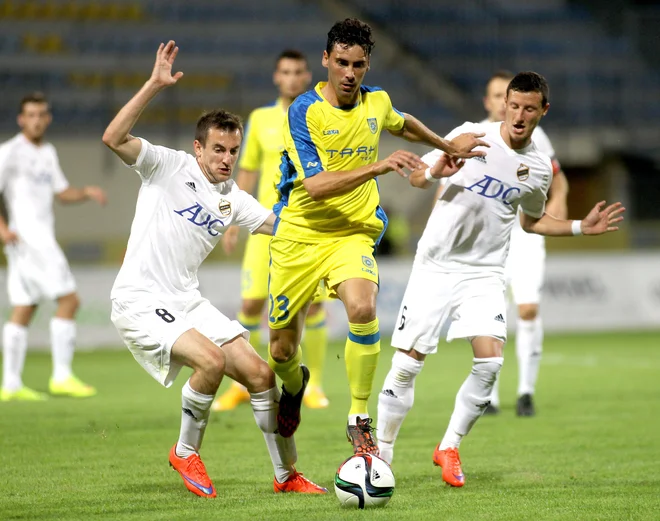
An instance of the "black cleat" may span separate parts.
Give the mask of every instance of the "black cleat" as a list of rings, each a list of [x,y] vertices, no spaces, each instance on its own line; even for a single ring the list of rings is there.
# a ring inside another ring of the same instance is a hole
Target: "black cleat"
[[[363,419],[357,417],[355,426],[347,425],[346,431],[347,439],[353,446],[354,454],[362,453],[366,453],[378,456],[380,454],[378,446],[376,444],[372,433],[374,429],[371,425],[372,419],[368,417]]]
[[[501,412],[500,411],[499,407],[489,404],[485,409],[483,414],[486,415],[497,415]]]
[[[516,412],[517,416],[526,417],[535,416],[535,409],[533,401],[533,396],[530,394],[523,394],[518,398],[516,408]]]
[[[282,385],[282,390],[277,417],[278,432],[282,437],[287,438],[291,437],[297,429],[301,421],[300,411],[303,398],[310,376],[309,368],[302,364],[300,366],[303,373],[302,387],[296,395],[290,395]]]

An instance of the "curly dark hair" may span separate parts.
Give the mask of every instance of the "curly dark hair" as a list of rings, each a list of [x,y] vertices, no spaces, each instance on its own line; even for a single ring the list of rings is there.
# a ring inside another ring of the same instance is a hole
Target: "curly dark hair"
[[[243,137],[243,125],[240,117],[227,111],[221,109],[217,109],[206,113],[201,116],[197,122],[195,134],[195,139],[200,142],[202,146],[206,146],[206,141],[209,131],[213,128],[230,131],[239,130]]]
[[[507,97],[510,91],[525,92],[537,92],[542,94],[542,106],[544,107],[548,104],[549,98],[549,86],[545,78],[541,75],[535,72],[530,71],[520,72],[513,77],[507,88]]]
[[[371,27],[367,24],[355,18],[348,18],[334,24],[328,33],[326,49],[328,56],[337,44],[348,47],[359,45],[369,57],[375,45],[372,35]]]

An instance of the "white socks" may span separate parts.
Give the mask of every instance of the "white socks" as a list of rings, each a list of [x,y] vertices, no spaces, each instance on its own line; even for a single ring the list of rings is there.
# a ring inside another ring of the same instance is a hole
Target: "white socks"
[[[8,391],[13,392],[22,388],[23,384],[21,379],[27,348],[27,328],[23,326],[10,322],[6,322],[3,328],[2,338],[3,346],[3,371],[2,388]]]
[[[392,366],[385,379],[381,393],[379,394],[378,409],[377,434],[378,444],[380,451],[380,457],[391,464],[393,459],[393,447],[401,426],[406,416],[413,406],[414,398],[414,384],[416,376],[421,372],[424,362],[415,359],[400,351],[396,351],[392,359]]]
[[[444,437],[439,448],[443,450],[451,447],[458,448],[463,437],[469,433],[473,425],[482,414],[489,403],[493,385],[503,363],[503,357],[492,357],[490,358],[473,358],[473,366],[471,372],[457,393],[454,410]]]
[[[495,407],[500,408],[499,387],[500,376],[499,373],[493,385],[493,387],[490,398],[491,404]]]
[[[202,394],[194,390],[190,385],[189,379],[182,388],[182,417],[180,435],[175,451],[179,457],[185,458],[199,451],[207,424],[210,413],[210,408],[215,396]]]
[[[63,381],[72,376],[72,362],[75,349],[76,329],[75,321],[56,317],[53,317],[50,322],[50,330],[53,368],[52,379],[57,382]]]
[[[518,396],[525,394],[534,394],[541,359],[543,339],[543,330],[541,317],[537,316],[534,320],[518,320],[516,339],[516,351],[518,362],[519,377],[518,380]]]
[[[251,403],[255,420],[262,432],[273,464],[276,480],[280,483],[285,482],[294,471],[294,465],[297,460],[297,452],[294,437],[284,438],[277,433],[277,415],[280,392],[276,386],[264,392],[251,394]]]

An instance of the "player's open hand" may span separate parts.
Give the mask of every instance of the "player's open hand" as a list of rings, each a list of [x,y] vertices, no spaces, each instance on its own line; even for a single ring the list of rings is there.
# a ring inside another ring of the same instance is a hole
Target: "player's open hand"
[[[105,191],[101,188],[97,186],[84,186],[84,192],[87,198],[96,202],[101,206],[105,206],[107,202],[107,196]]]
[[[479,139],[485,135],[484,133],[463,133],[450,141],[451,150],[444,151],[448,154],[457,158],[463,158],[482,157],[486,156],[486,151],[474,151],[473,149],[478,146],[489,147],[491,146],[483,140]]]
[[[179,50],[174,41],[170,40],[167,44],[160,44],[151,77],[151,81],[162,87],[172,86],[183,76],[183,72],[176,72],[173,76],[172,71],[172,67]]]
[[[431,168],[431,175],[436,178],[450,177],[456,173],[465,165],[465,161],[445,154],[441,154],[440,157]]]
[[[583,234],[588,235],[598,235],[603,233],[616,231],[620,228],[615,224],[623,220],[622,213],[626,210],[620,202],[612,204],[603,209],[607,201],[599,201],[586,217],[582,220],[581,227]]]
[[[229,255],[234,251],[237,245],[240,230],[238,226],[230,226],[224,233],[222,239],[222,243],[224,252]]]
[[[385,159],[375,164],[377,168],[378,176],[393,171],[395,171],[403,177],[408,177],[409,173],[422,168],[426,168],[426,166],[416,154],[403,150],[398,150]]]
[[[6,245],[13,245],[18,243],[19,239],[18,235],[14,232],[8,229],[4,231],[0,232],[0,240]]]

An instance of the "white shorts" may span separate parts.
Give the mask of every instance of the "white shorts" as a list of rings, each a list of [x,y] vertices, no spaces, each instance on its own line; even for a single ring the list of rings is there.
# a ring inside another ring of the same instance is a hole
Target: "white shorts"
[[[503,278],[490,274],[441,273],[420,269],[417,265],[412,271],[402,302],[392,340],[393,347],[408,351],[414,349],[424,354],[436,353],[439,340],[443,336],[449,342],[457,338],[469,338],[479,336],[491,336],[506,342],[506,317],[505,286]]]
[[[7,246],[5,250],[8,265],[7,272],[8,298],[11,306],[28,306],[37,304],[44,299],[52,300],[76,292],[76,284],[68,263],[62,251],[57,244],[47,248],[39,249],[32,248],[26,244],[19,243],[15,245]]]
[[[528,304],[539,304],[541,300],[541,293],[544,281],[546,252],[544,237],[533,234],[529,234],[521,230],[512,233],[509,251],[505,268],[505,273],[507,284],[511,289],[512,298],[515,305]]]
[[[209,301],[198,294],[184,305],[161,300],[155,296],[140,294],[117,298],[113,298],[111,319],[122,339],[140,365],[162,385],[169,388],[183,366],[171,360],[172,346],[183,333],[194,328],[219,346],[239,336],[249,339],[249,333],[239,322],[229,319],[213,306]]]

